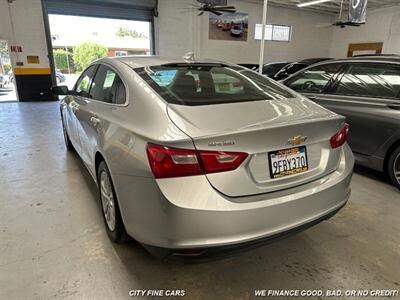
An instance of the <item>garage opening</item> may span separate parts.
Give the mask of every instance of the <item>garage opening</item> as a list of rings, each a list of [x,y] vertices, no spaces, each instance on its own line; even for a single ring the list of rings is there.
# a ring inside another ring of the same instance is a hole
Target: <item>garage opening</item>
[[[104,1],[92,0],[81,1],[53,0],[44,0],[45,21],[47,28],[47,35],[50,57],[53,57],[53,81],[58,84],[66,85],[71,89],[79,75],[93,60],[104,57],[135,55],[149,55],[154,53],[153,20],[156,10],[157,0],[142,1],[134,0],[108,0]]]
[[[87,17],[65,15],[58,15],[50,14],[49,18],[52,46],[52,50],[54,61],[56,82],[60,85],[67,85],[71,90],[80,73],[94,60],[104,57],[124,56],[133,55],[151,55],[151,44],[150,40],[151,30],[151,22]]]
[[[14,83],[15,81],[11,61],[8,44],[6,40],[0,40],[0,102],[17,101],[17,98]]]

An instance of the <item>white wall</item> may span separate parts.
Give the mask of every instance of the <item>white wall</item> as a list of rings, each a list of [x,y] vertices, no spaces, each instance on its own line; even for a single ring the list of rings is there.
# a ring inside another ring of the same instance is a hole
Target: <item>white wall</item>
[[[41,0],[18,0],[9,4],[7,0],[0,0],[0,39],[6,39],[10,47],[10,45],[22,46],[23,53],[11,53],[11,59],[14,66],[17,61],[24,63],[24,68],[49,68],[49,61],[45,34],[43,17],[42,13]],[[39,56],[40,64],[35,64],[29,65],[27,62],[27,55],[34,56]]]
[[[343,29],[336,27],[334,28],[333,33],[331,47],[330,56],[339,58],[347,56],[348,46],[352,43],[359,43],[382,42],[384,43],[383,53],[387,53],[400,54],[400,6],[370,11],[367,12],[367,23],[359,27],[347,27]]]
[[[337,57],[342,57],[346,56],[349,43],[372,42],[384,42],[384,53],[400,53],[400,5],[393,8],[381,9],[368,12],[367,24],[357,28],[349,27],[342,29],[335,27],[321,28],[317,24],[328,24],[334,20],[328,15],[269,6],[268,13],[268,23],[293,25],[293,37],[291,42],[266,42],[265,61],[294,60],[310,57],[324,56]],[[256,0],[230,0],[229,3],[236,6],[239,11],[249,13],[249,29],[248,42],[208,40],[208,12],[199,18],[196,12],[185,12],[178,9],[189,7],[197,2],[193,0],[161,0],[159,4],[159,16],[156,20],[155,28],[158,53],[162,55],[175,56],[180,56],[189,51],[194,51],[197,57],[221,59],[239,63],[258,63],[260,41],[254,40],[254,28],[256,23],[261,23],[262,13],[262,1]],[[22,46],[23,53],[12,54],[12,62],[22,61],[25,67],[38,67],[45,68],[49,67],[41,6],[41,0],[18,0],[8,4],[8,0],[0,0],[0,39],[6,39],[10,44]],[[37,55],[40,59],[40,65],[28,65],[26,61],[26,55]]]
[[[10,40],[11,36],[11,27],[7,2],[6,0],[0,0],[0,39],[6,40]]]
[[[254,39],[255,23],[261,23],[262,17],[262,1],[250,0],[230,0],[229,4],[235,5],[239,12],[249,13],[249,29],[248,42],[209,40],[208,35],[209,22],[208,13],[198,17],[196,12],[192,13],[184,12],[178,8],[190,7],[191,3],[196,3],[186,0],[164,0],[159,2],[159,17],[156,24],[156,30],[159,48],[157,52],[161,55],[176,56],[181,57],[186,51],[194,51],[198,58],[212,58],[226,60],[238,63],[258,63],[260,42]],[[317,25],[333,23],[333,18],[329,15],[315,13],[269,6],[268,11],[267,23],[289,25],[293,26],[293,36],[291,42],[266,42],[265,61],[295,60],[312,57],[329,57],[331,44],[332,27],[322,28]]]

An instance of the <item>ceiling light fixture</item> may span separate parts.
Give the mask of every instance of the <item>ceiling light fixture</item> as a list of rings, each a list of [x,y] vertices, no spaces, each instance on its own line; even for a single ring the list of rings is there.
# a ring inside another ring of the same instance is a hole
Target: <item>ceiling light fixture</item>
[[[318,4],[327,2],[331,2],[333,0],[314,0],[316,1],[311,1],[298,4],[296,5],[299,7],[304,7]]]

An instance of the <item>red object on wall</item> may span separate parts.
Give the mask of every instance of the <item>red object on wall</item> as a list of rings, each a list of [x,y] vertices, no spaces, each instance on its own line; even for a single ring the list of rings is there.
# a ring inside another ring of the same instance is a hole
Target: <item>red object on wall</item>
[[[15,46],[10,46],[11,53],[12,52],[22,52],[22,47],[21,46],[17,46],[13,45]]]

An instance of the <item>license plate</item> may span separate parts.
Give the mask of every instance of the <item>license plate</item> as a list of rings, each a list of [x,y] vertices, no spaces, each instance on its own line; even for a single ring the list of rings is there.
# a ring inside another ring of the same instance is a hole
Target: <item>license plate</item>
[[[270,152],[268,153],[269,159],[269,163],[271,178],[275,179],[304,172],[308,170],[307,150],[305,146],[301,146],[303,147],[299,147],[281,150]]]

